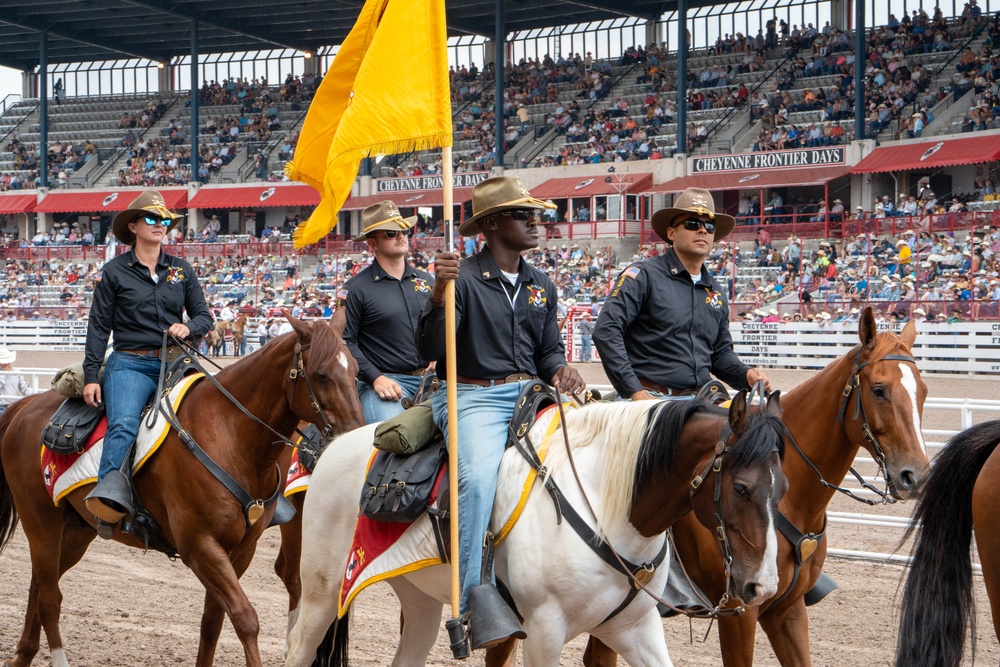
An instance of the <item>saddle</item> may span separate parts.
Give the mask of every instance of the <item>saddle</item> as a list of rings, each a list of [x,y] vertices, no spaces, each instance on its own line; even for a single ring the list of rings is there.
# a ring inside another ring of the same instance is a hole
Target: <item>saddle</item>
[[[434,424],[432,411],[428,405],[422,404],[411,408],[383,423],[376,432],[376,445],[379,449],[370,465],[360,502],[360,514],[377,521],[411,523],[426,512],[433,516],[436,534],[443,538],[448,530],[441,530],[441,522],[448,519],[448,477],[444,474],[447,454],[443,436]],[[534,424],[540,411],[556,402],[553,390],[541,381],[533,381],[525,385],[517,399],[510,423],[507,447],[514,445]]]

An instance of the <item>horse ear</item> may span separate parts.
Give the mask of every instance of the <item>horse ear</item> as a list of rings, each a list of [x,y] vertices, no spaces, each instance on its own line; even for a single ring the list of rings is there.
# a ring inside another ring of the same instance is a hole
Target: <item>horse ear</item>
[[[344,331],[345,331],[347,322],[346,317],[346,308],[338,308],[333,313],[330,319],[329,324],[338,338],[342,338]]]
[[[912,348],[916,335],[916,325],[914,320],[910,320],[904,327],[900,334],[901,341],[909,348]]]
[[[311,332],[310,324],[293,316],[289,310],[282,309],[282,312],[293,328],[302,343],[310,339]]]
[[[877,334],[877,328],[871,306],[865,308],[859,322],[859,334],[860,340],[863,346],[870,349],[874,341]]]
[[[736,439],[741,438],[746,431],[747,427],[747,394],[746,390],[740,390],[731,402],[729,410],[729,425]]]
[[[783,412],[780,403],[780,397],[781,393],[780,390],[776,390],[770,394],[767,400],[765,412],[769,415],[776,417],[780,419]]]

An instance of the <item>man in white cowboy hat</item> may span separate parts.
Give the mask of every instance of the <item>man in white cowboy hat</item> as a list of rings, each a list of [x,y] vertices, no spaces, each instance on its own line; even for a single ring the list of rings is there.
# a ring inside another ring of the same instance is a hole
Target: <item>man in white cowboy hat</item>
[[[4,412],[11,404],[30,394],[31,388],[24,376],[13,372],[13,364],[16,359],[16,353],[5,347],[0,347],[0,415]]]
[[[84,366],[84,399],[90,406],[106,403],[108,423],[98,474],[98,484],[87,497],[85,507],[105,525],[97,527],[100,536],[110,538],[115,524],[124,516],[132,513],[128,455],[139,428],[141,411],[156,389],[160,373],[163,336],[198,341],[212,328],[212,318],[197,276],[186,261],[163,253],[161,247],[167,232],[183,217],[166,208],[162,195],[157,190],[146,190],[133,200],[127,209],[117,214],[112,223],[112,233],[131,249],[104,264],[102,278],[96,285],[89,319]],[[103,363],[109,337],[113,332],[115,349],[106,362],[103,386],[98,382],[98,371]],[[167,352],[168,360],[180,353],[180,347],[170,346]]]
[[[689,188],[677,197],[673,207],[657,211],[652,218],[653,231],[670,246],[664,255],[633,264],[621,273],[598,318],[593,337],[606,373],[621,397],[635,400],[694,393],[711,380],[713,374],[732,386],[743,390],[758,380],[768,381],[764,373],[741,362],[733,350],[729,329],[727,297],[703,265],[715,242],[732,232],[735,222],[733,217],[716,211],[712,194],[700,188]]]
[[[383,421],[403,411],[402,398],[414,399],[419,390],[424,365],[417,350],[415,339],[419,316],[431,294],[433,277],[407,263],[409,241],[417,216],[403,218],[393,201],[382,201],[366,208],[361,214],[362,232],[353,242],[365,242],[374,257],[373,262],[344,284],[337,296],[337,308],[346,312],[346,327],[343,335],[344,341],[359,365],[358,390],[367,423]]]
[[[445,378],[445,288],[447,281],[455,280],[458,397],[459,457],[460,609],[463,617],[468,613],[474,650],[513,636],[525,637],[514,613],[501,602],[490,609],[478,608],[481,590],[488,596],[496,592],[480,579],[484,539],[490,523],[499,466],[505,447],[509,422],[522,387],[535,377],[574,394],[586,387],[578,372],[567,364],[557,319],[557,290],[551,278],[522,259],[523,251],[538,247],[539,213],[552,205],[533,197],[517,177],[488,178],[475,186],[472,197],[473,215],[458,229],[462,236],[484,235],[486,244],[477,254],[460,261],[457,253],[439,253],[434,261],[436,282],[429,302],[420,317],[418,348],[425,361],[437,360],[437,376]],[[447,395],[442,390],[431,399],[436,423],[447,434]],[[477,636],[476,628],[483,620],[496,626],[492,637]],[[470,608],[469,591],[481,583],[475,598],[477,608]]]

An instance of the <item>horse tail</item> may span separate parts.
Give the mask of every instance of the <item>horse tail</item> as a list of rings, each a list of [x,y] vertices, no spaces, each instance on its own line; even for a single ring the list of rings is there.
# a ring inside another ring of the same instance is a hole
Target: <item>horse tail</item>
[[[980,472],[1000,440],[1000,420],[980,424],[954,436],[936,458],[922,490],[911,524],[903,538],[903,543],[916,531],[917,537],[912,554],[913,558],[903,591],[895,663],[896,667],[958,667],[962,661],[966,632],[974,613],[970,549],[973,529],[972,498],[974,485]],[[972,650],[975,651],[975,627],[972,623]]]
[[[13,496],[4,471],[2,458],[0,458],[0,554],[4,551],[12,538],[19,522],[19,517],[14,502]],[[0,417],[0,444],[5,434],[10,424],[26,403],[28,399],[23,399],[11,405]]]
[[[349,667],[349,610],[339,619],[334,621],[328,630],[323,640],[317,649],[317,656],[311,667]]]

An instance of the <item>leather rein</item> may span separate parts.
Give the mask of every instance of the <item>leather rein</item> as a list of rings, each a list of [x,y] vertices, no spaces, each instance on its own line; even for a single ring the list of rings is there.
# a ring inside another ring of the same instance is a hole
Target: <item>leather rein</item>
[[[732,581],[732,551],[722,513],[721,489],[722,485],[722,464],[724,456],[732,449],[728,442],[732,434],[727,421],[720,431],[714,454],[702,471],[691,480],[688,494],[691,499],[701,489],[705,480],[712,474],[715,479],[713,498],[716,505],[716,538],[720,545],[724,558],[726,582],[721,599],[716,604],[704,599],[705,607],[711,610],[707,613],[693,613],[689,610],[678,609],[647,587],[647,583],[652,579],[657,563],[646,567],[637,574],[606,538],[598,538],[614,558],[618,565],[615,569],[625,574],[631,583],[630,590],[622,604],[606,618],[604,623],[627,606],[641,590],[656,602],[675,612],[698,618],[715,618],[721,616],[739,616],[746,612],[743,604],[730,608],[723,608],[730,600],[729,592]],[[589,500],[576,467],[565,426],[565,415],[559,387],[555,387],[557,403],[568,460],[586,507],[596,522],[597,516]],[[672,537],[668,530],[659,559],[660,563]],[[763,384],[758,382],[751,391],[750,402],[754,392],[759,392],[763,403]],[[585,540],[596,552],[598,548],[592,540]]]
[[[252,527],[263,514],[266,507],[276,501],[282,490],[282,478],[280,466],[276,465],[277,484],[275,492],[267,499],[254,498],[200,446],[188,430],[182,426],[163,388],[168,335],[164,333],[161,350],[161,368],[157,392],[159,409],[168,423],[177,433],[179,438],[198,460],[237,500],[243,508],[246,529]],[[232,404],[253,421],[267,429],[279,438],[271,444],[283,444],[295,448],[298,444],[277,431],[271,426],[250,412],[197,361],[197,357],[202,357],[216,367],[221,368],[185,341],[173,337],[174,342],[191,354],[187,363],[202,373]],[[285,399],[291,404],[296,381],[301,376],[305,381],[312,406],[323,422],[322,434],[328,438],[334,437],[335,431],[320,407],[313,388],[304,367],[304,353],[310,346],[296,342],[289,375],[291,382]],[[301,436],[304,442],[309,441],[298,427],[294,430]]]

